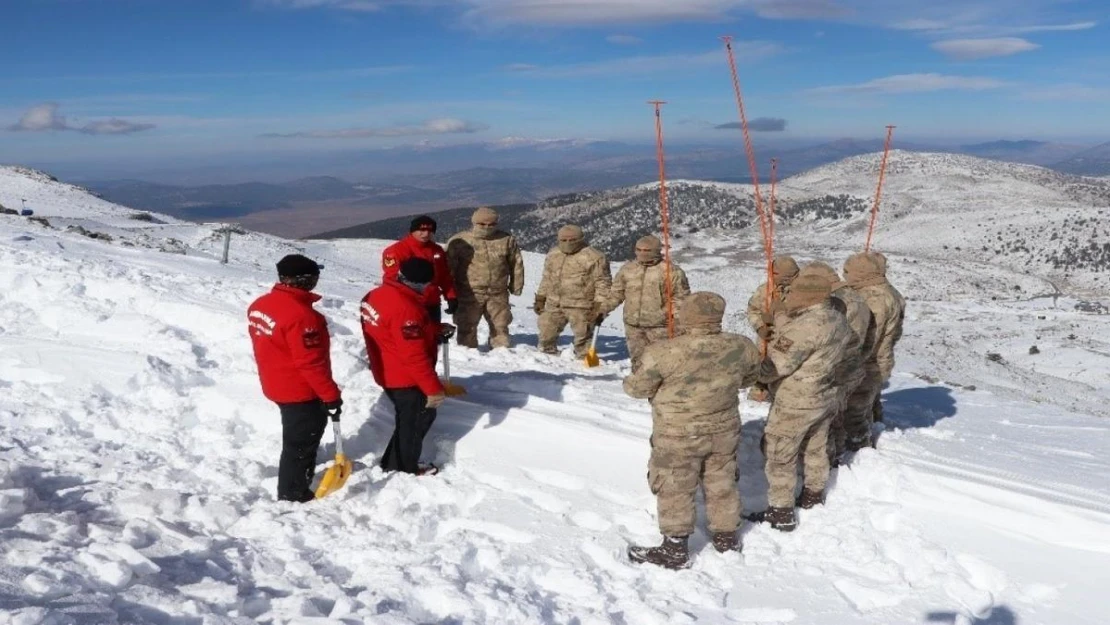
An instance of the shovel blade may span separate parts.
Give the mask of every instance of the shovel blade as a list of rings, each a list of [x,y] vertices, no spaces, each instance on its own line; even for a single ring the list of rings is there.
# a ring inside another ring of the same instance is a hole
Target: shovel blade
[[[449,382],[444,382],[444,394],[449,397],[455,397],[465,395],[467,394],[466,389],[460,385]]]
[[[327,469],[315,493],[318,499],[326,496],[340,489],[345,483],[350,476],[353,470],[353,463],[342,454],[337,454],[333,465]]]
[[[600,365],[600,361],[597,353],[595,349],[591,348],[587,353],[584,360],[586,366],[591,368],[596,367]]]

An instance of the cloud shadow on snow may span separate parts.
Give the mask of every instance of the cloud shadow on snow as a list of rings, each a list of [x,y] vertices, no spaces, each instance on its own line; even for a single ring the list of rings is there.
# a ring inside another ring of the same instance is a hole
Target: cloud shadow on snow
[[[926,618],[929,623],[952,624],[963,622],[968,622],[972,625],[1018,625],[1019,621],[1014,611],[1005,606],[995,606],[986,615],[979,617],[972,617],[970,621],[964,620],[966,616],[956,612],[932,612],[927,614]]]

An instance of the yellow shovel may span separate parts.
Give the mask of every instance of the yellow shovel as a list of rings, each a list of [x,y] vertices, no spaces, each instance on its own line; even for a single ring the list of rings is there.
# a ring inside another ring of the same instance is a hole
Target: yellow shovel
[[[584,359],[585,365],[591,368],[599,366],[600,362],[596,349],[597,337],[600,329],[600,325],[595,325],[593,329],[591,343],[588,351]]]
[[[353,462],[344,455],[343,444],[339,420],[332,420],[332,427],[335,438],[336,453],[333,465],[325,472],[315,493],[316,498],[321,498],[340,489],[345,483],[353,471]]]
[[[467,392],[465,388],[457,384],[452,383],[450,377],[449,350],[449,339],[443,341],[442,353],[442,357],[444,373],[443,379],[441,380],[444,387],[444,394],[449,397],[464,396]]]

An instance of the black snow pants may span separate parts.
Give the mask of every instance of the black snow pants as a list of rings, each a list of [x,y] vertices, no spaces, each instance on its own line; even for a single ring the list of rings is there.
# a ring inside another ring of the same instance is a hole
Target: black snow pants
[[[395,406],[395,429],[381,460],[381,468],[386,471],[399,471],[416,475],[423,441],[436,418],[438,411],[426,407],[427,396],[416,387],[408,387],[397,389],[386,389],[385,393]]]
[[[279,467],[277,494],[279,500],[303,502],[314,499],[311,483],[314,478],[317,452],[328,418],[323,402],[316,400],[307,402],[279,404],[283,428],[283,445]]]

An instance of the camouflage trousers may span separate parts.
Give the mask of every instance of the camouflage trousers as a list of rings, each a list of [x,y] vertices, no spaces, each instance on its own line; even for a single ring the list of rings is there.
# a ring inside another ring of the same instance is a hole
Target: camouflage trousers
[[[827,449],[830,427],[837,405],[820,408],[799,409],[782,407],[780,403],[774,403],[771,409],[765,432],[766,446],[766,474],[769,485],[768,501],[771,507],[792,509],[795,505],[799,458],[803,461],[804,487],[812,491],[823,492],[828,482],[830,467]]]
[[[574,336],[574,350],[576,357],[584,357],[588,351],[591,338],[592,321],[589,317],[589,310],[582,308],[548,308],[538,317],[538,327],[539,335],[538,346],[540,350],[546,353],[555,353],[558,338],[569,322]]]
[[[643,354],[648,346],[655,343],[669,338],[667,327],[644,327],[625,325],[626,342],[631,360],[632,371],[637,371],[640,367]]]
[[[845,452],[847,439],[846,420],[849,399],[864,380],[863,371],[842,383],[842,391],[836,411],[830,425],[829,434],[828,452],[831,460],[838,459]]]
[[[741,504],[738,483],[737,452],[740,440],[740,425],[738,421],[735,428],[722,433],[698,436],[653,436],[648,471],[648,480],[652,492],[657,498],[658,520],[661,533],[666,536],[687,536],[693,533],[696,519],[695,499],[699,484],[703,488],[709,531],[714,532],[732,532],[738,529],[740,522]]]
[[[848,396],[844,419],[845,438],[847,447],[858,449],[864,446],[870,446],[872,433],[871,431],[874,417],[874,404],[880,393],[882,384],[881,378],[875,373],[868,371],[866,376],[856,389]]]
[[[456,338],[459,345],[474,348],[478,347],[477,329],[480,322],[484,317],[489,328],[489,344],[495,348],[512,346],[508,328],[513,319],[508,292],[490,295],[476,295],[472,298],[460,298],[453,320],[457,328]]]

